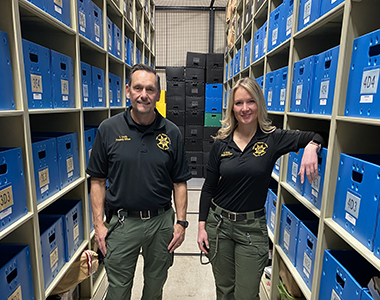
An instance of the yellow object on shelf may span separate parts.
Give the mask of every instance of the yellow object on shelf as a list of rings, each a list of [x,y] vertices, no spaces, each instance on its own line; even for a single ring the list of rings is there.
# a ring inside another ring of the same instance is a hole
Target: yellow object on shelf
[[[161,90],[159,102],[158,100],[158,103],[166,103],[166,92],[165,90]]]
[[[164,102],[157,102],[156,104],[156,108],[161,115],[166,118],[166,103]]]

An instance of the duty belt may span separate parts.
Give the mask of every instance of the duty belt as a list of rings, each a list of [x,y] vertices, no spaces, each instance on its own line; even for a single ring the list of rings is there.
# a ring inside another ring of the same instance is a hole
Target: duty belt
[[[115,210],[115,214],[117,215],[119,219],[126,217],[128,217],[139,218],[143,220],[147,220],[157,216],[169,210],[172,206],[173,205],[169,204],[163,208],[148,210],[137,211],[120,208],[122,209]]]
[[[265,209],[263,208],[259,210],[248,212],[242,213],[232,212],[224,209],[216,205],[215,205],[212,201],[210,205],[216,214],[226,218],[233,222],[238,221],[250,220],[254,219],[259,218],[265,215]]]

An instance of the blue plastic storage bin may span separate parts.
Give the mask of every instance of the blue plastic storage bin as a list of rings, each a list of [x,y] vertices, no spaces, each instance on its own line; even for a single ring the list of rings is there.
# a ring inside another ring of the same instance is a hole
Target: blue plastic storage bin
[[[231,79],[234,75],[234,71],[235,61],[234,63],[235,59],[235,55],[232,59],[231,57],[231,61],[229,67],[229,79]]]
[[[340,4],[344,2],[344,0],[320,0],[320,16],[322,16],[328,12],[329,11],[336,7]]]
[[[267,197],[268,205],[267,220],[268,226],[272,233],[274,234],[276,214],[277,196],[270,188],[268,191]]]
[[[373,245],[378,215],[380,188],[380,155],[350,155],[342,153],[340,159],[333,211],[333,220],[339,224],[343,228],[371,251],[373,251]]]
[[[113,39],[113,24],[111,20],[110,20],[108,16],[106,20],[107,30],[107,47],[108,51],[110,54],[114,54],[114,50],[113,45],[114,44]]]
[[[84,141],[85,149],[86,167],[87,167],[89,161],[90,155],[91,157],[92,147],[94,142],[95,136],[95,132],[94,128],[85,128],[84,133]]]
[[[275,111],[275,100],[279,97],[278,92],[277,94],[278,89],[276,89],[276,71],[274,71],[266,73],[265,78],[265,98],[268,112],[269,111]]]
[[[91,15],[92,17],[91,6],[91,0],[77,0],[78,16],[78,32],[90,40],[92,39],[92,20]]]
[[[260,57],[263,57],[267,52],[267,30],[268,30],[267,26],[267,22],[266,20],[262,27],[263,40],[261,46],[261,50],[260,50],[261,52]]]
[[[252,44],[250,39],[244,46],[244,54],[243,69],[247,68],[250,64],[251,60],[251,50]],[[227,75],[226,78],[228,78]]]
[[[329,299],[354,300],[363,300],[362,294],[363,288],[367,286],[373,276],[378,276],[379,271],[371,265],[359,254],[355,251],[351,250],[331,250],[327,249],[324,253],[322,272],[320,281],[319,298],[320,300]]]
[[[115,23],[113,23],[113,43],[114,54],[117,58],[121,59],[121,31]]]
[[[331,115],[334,97],[339,52],[340,47],[337,46],[322,53],[314,56],[314,79],[311,98],[310,103],[310,113],[315,114]]]
[[[57,148],[57,144],[56,138],[52,138],[34,137],[32,132],[32,148],[33,154],[34,174],[36,190],[37,200],[37,204],[41,203],[56,193],[60,190],[60,181]]]
[[[46,11],[46,9],[45,0],[28,0],[29,2],[33,4],[39,8],[44,11]]]
[[[285,106],[287,90],[288,71],[288,67],[284,67],[282,68],[277,70],[278,74],[277,79],[276,90],[277,88],[279,96],[279,101],[278,103],[276,99],[275,106],[275,110],[279,111],[283,111],[285,110]]]
[[[93,106],[93,102],[92,93],[93,91],[92,86],[93,88],[92,81],[92,74],[91,69],[92,71],[91,65],[87,64],[88,63],[81,62],[81,76],[82,96],[82,103],[83,107],[91,107]]]
[[[353,48],[351,60],[351,64],[347,89],[345,111],[345,115],[349,116],[367,118],[380,118],[380,93],[378,89],[378,81],[380,73],[380,65],[379,67],[380,55],[378,49],[380,46],[380,29],[355,39],[353,43]]]
[[[25,178],[23,168],[23,160],[21,148],[0,148],[0,221],[0,231],[12,224],[23,216],[27,214],[26,195]]]
[[[299,31],[306,27],[319,18],[320,14],[320,1],[322,0],[300,0],[299,10],[297,31]]]
[[[313,85],[314,75],[313,77],[314,65],[314,56],[310,56],[306,58],[294,63],[293,72],[292,90],[290,108],[290,112],[309,113],[311,93]]]
[[[283,2],[284,4],[282,21],[282,25],[284,28],[284,30],[279,32],[284,36],[280,38],[283,40],[281,41],[285,41],[289,39],[291,35],[293,23],[293,16],[294,0],[284,0]]]
[[[62,132],[33,132],[34,137],[55,137],[57,140],[58,161],[60,182],[60,189],[65,187],[79,178],[80,169],[79,164],[78,140],[76,131],[72,133]]]
[[[277,159],[274,167],[272,171],[272,172],[278,176],[279,176],[280,168],[281,161],[281,157]]]
[[[110,106],[113,107],[118,107],[122,105],[121,100],[121,77],[111,73],[109,73],[109,96]]]
[[[212,84],[207,84],[206,82],[205,87],[205,97],[208,98],[222,98],[223,96],[223,85],[222,83]]]
[[[63,217],[58,215],[47,215],[39,214],[40,239],[41,247],[41,251],[43,267],[44,286],[45,291],[57,276],[60,271],[65,263],[65,244],[63,224]]]
[[[255,78],[255,80],[259,85],[262,90],[263,90],[264,81],[264,77],[263,76],[259,76],[261,77]]]
[[[82,243],[84,239],[82,200],[77,200],[59,199],[41,211],[39,215],[55,215],[62,216],[63,220],[64,243],[65,249],[65,259],[68,263]]]
[[[257,30],[254,34],[254,45],[253,62],[254,62],[260,58],[261,57],[261,53],[260,49],[262,48],[263,38],[263,27],[261,27],[257,29]]]
[[[316,250],[317,246],[318,226],[319,222],[318,220],[306,220],[300,222],[298,238],[297,252],[296,261],[296,268],[299,273],[309,289],[311,290],[313,279],[314,266]]]
[[[227,81],[229,77],[228,76],[229,68],[229,64],[230,63],[226,62],[225,67],[225,80],[223,81]]]
[[[95,3],[91,1],[91,13],[92,13],[91,17],[93,25],[93,27],[91,31],[92,35],[92,36],[91,40],[95,43],[101,47],[103,47],[103,22],[102,11]]]
[[[311,183],[310,184],[306,177],[305,176],[304,189],[304,197],[312,203],[315,207],[319,209],[321,208],[321,204],[323,189],[325,173],[327,156],[327,150],[326,148],[322,148],[318,153],[318,177]]]
[[[51,54],[50,49],[24,39],[22,41],[26,86],[28,101],[28,109],[36,109],[53,108],[53,102],[52,97],[53,93],[52,88],[51,63]]]
[[[104,70],[101,69],[94,66],[92,66],[92,71],[91,69],[92,76],[93,92],[92,96],[93,100],[93,107],[106,107],[105,88],[105,81]]]
[[[282,207],[281,213],[280,230],[279,245],[294,266],[296,266],[297,250],[299,235],[299,229],[301,221],[312,220],[317,220],[317,217],[310,211],[306,207],[301,204],[283,204]]]
[[[282,43],[285,36],[285,35],[281,32],[286,30],[285,29],[282,25],[283,16],[284,12],[284,3],[282,3],[270,13],[269,21],[268,42],[268,52],[269,52],[278,46]]]
[[[53,0],[45,0],[45,2],[46,12],[47,12],[58,20],[70,27],[71,22],[70,9],[70,0],[59,0],[61,1]]]
[[[0,31],[0,88],[2,95],[0,102],[0,110],[6,110],[15,109],[15,103],[13,85],[13,75],[11,63],[10,51],[9,47],[8,36],[6,32]]]
[[[28,245],[2,244],[1,243],[0,248],[1,257],[0,255],[0,288],[1,292],[0,296],[0,300],[23,299],[35,300],[34,293],[33,280],[30,253],[30,249]]]
[[[302,185],[300,176],[298,174],[300,169],[302,158],[304,151],[303,147],[297,152],[290,152],[288,157],[288,161],[287,176],[286,182],[290,185],[302,196],[304,195],[304,191],[305,181]]]
[[[238,74],[239,72],[240,74],[241,68],[241,49],[239,49],[235,55],[234,62],[234,75]]]
[[[74,86],[74,82],[73,59],[70,57],[55,51],[51,49],[51,68],[52,72],[53,94],[53,104],[54,108],[75,108]]]

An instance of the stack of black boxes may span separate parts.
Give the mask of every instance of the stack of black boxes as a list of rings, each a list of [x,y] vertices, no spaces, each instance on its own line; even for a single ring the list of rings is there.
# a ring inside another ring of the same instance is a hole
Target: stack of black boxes
[[[213,141],[210,135],[215,136],[220,126],[222,111],[223,54],[207,54],[188,52],[186,62],[186,71],[184,67],[166,67],[167,88],[166,95],[166,117],[177,125],[180,129],[184,138],[186,153],[193,178],[201,178],[205,176],[204,170]]]
[[[211,136],[216,136],[217,132],[221,126],[223,98],[223,54],[219,53],[209,53],[207,56],[206,75],[205,96],[205,117],[203,141],[203,148],[204,172],[203,176],[206,177],[206,165],[208,161],[208,157],[214,140]]]
[[[206,54],[199,53],[187,52],[186,67],[186,114],[185,137],[185,149],[189,164],[190,170],[194,178],[199,178],[203,177],[203,155],[202,146],[204,121],[205,97],[205,78]]]
[[[181,131],[183,137],[184,136],[185,118],[185,86],[186,88],[185,82],[184,71],[185,67],[167,67],[166,70],[167,90],[166,93],[166,117],[177,125]]]

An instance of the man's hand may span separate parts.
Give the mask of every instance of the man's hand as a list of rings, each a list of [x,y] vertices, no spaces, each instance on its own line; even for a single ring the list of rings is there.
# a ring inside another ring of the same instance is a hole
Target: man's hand
[[[173,237],[168,247],[169,252],[172,253],[179,247],[180,247],[183,242],[185,238],[185,229],[182,225],[178,224],[175,224],[174,226],[174,230]]]

